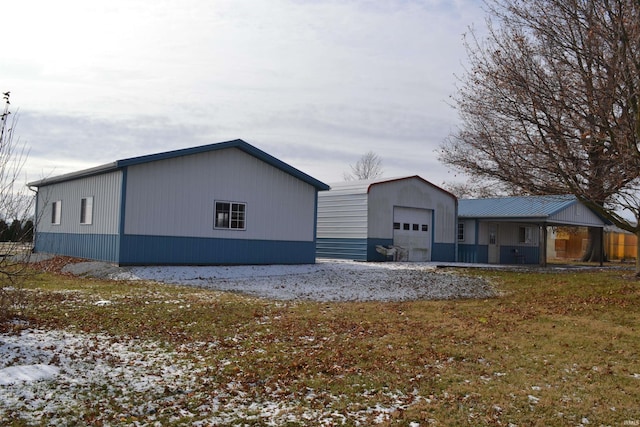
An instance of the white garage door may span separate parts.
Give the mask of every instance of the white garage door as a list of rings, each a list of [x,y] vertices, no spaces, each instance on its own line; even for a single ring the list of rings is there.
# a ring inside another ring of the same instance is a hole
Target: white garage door
[[[414,208],[400,207],[395,206],[394,209],[394,233],[393,237],[394,245],[404,248],[406,256],[404,260],[411,261],[431,261],[432,210]]]

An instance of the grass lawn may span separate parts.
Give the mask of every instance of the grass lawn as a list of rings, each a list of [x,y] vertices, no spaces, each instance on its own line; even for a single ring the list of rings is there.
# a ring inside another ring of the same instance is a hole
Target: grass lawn
[[[189,390],[176,390],[168,382],[160,393],[128,393],[126,400],[110,396],[115,390],[93,385],[69,412],[67,419],[79,424],[112,425],[370,425],[428,426],[473,425],[559,426],[640,425],[640,285],[627,271],[585,271],[545,273],[466,270],[462,273],[486,276],[502,296],[486,300],[424,301],[396,303],[329,303],[272,301],[199,289],[154,284],[90,280],[40,272],[28,280],[29,309],[26,316],[30,328],[69,331],[108,339],[152,341],[170,353],[176,366],[188,366]],[[19,413],[13,413],[13,426],[28,424]],[[41,424],[48,425],[52,418],[42,415]]]

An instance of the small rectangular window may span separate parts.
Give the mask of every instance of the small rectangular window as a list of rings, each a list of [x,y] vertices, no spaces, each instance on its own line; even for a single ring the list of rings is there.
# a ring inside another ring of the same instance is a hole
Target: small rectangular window
[[[465,239],[465,230],[464,223],[458,223],[458,231],[457,235],[458,241],[464,241]]]
[[[533,239],[533,231],[532,227],[519,226],[519,243],[531,243]]]
[[[419,224],[413,224],[412,227],[413,231],[419,231]]]
[[[410,230],[410,224],[407,223],[403,223],[403,229],[406,230]]]
[[[398,222],[394,222],[393,225],[394,230],[400,230],[401,228],[401,224]]]
[[[245,223],[246,213],[246,203],[228,202],[215,202],[214,223],[214,228],[223,229],[235,229],[244,230],[246,227]]]
[[[93,197],[86,197],[81,199],[80,214],[80,223],[86,225],[92,224],[93,206]]]
[[[60,225],[61,223],[61,201],[56,201],[52,203],[51,219],[51,223],[55,225]]]
[[[421,229],[424,232],[428,232],[428,224],[422,224]]]

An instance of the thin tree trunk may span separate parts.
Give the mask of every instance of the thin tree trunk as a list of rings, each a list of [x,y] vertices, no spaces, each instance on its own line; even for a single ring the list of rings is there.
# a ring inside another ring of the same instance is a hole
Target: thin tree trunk
[[[598,262],[605,261],[603,253],[602,255],[601,245],[603,244],[602,240],[602,236],[599,229],[594,227],[588,227],[588,241],[586,250],[582,258],[582,262]]]

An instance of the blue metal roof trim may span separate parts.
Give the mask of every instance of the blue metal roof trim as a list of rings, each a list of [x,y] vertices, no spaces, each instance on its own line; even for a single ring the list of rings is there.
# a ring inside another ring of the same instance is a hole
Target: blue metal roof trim
[[[509,197],[486,199],[467,199],[459,200],[459,209],[458,213],[459,217],[476,218],[547,218],[579,202],[576,197],[572,195],[552,195],[550,196],[527,196]]]
[[[231,148],[237,148],[311,185],[320,191],[325,191],[330,189],[329,185],[322,182],[240,139],[235,140],[188,148],[141,156],[120,160],[107,164],[93,168],[41,180],[29,183],[28,186],[38,187],[110,172],[132,165],[136,165],[190,155]]]

